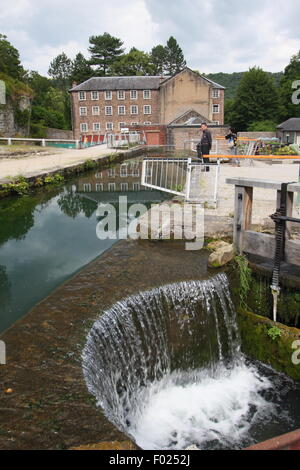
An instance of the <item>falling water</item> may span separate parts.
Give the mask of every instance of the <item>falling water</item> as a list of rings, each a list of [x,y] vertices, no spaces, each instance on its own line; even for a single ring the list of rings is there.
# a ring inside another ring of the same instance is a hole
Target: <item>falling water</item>
[[[240,350],[240,340],[234,307],[231,300],[227,277],[222,273],[208,280],[183,282],[164,286],[137,294],[118,302],[101,316],[89,333],[83,355],[83,371],[88,388],[104,411],[109,420],[134,439],[143,449],[183,449],[192,444],[200,448],[238,448],[246,442],[251,442],[250,429],[268,420],[277,411],[271,401],[263,396],[273,387],[271,381],[254,366],[247,364]]]

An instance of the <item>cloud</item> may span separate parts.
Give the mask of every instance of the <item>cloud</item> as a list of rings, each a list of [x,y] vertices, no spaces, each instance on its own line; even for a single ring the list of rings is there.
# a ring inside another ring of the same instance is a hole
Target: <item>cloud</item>
[[[19,51],[25,67],[46,73],[50,62],[56,55],[64,51],[73,58],[79,50],[87,55],[88,39],[91,35],[102,34],[106,31],[122,39],[127,50],[133,46],[149,52],[152,47],[160,43],[165,44],[168,38],[172,35],[176,38],[183,50],[189,67],[205,72],[229,72],[245,70],[254,65],[258,65],[267,70],[274,71],[282,70],[288,63],[291,56],[298,52],[300,35],[299,23],[300,11],[300,3],[288,0],[283,3],[278,0],[252,0],[251,5],[247,2],[238,0],[174,0],[170,2],[163,0],[117,0],[109,3],[100,0],[87,0],[83,3],[77,0],[15,0],[0,11],[2,30]]]

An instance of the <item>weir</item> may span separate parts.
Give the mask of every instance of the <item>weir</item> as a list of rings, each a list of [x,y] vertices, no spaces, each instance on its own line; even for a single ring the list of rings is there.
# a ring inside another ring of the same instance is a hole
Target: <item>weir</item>
[[[97,320],[89,333],[83,353],[83,372],[89,390],[95,397],[108,419],[129,436],[143,449],[184,449],[190,445],[196,445],[198,449],[241,448],[261,440],[257,433],[263,427],[263,438],[280,433],[280,427],[275,429],[270,424],[278,411],[281,382],[275,372],[250,364],[241,352],[241,345],[234,306],[231,299],[227,276],[223,273],[203,281],[191,281],[171,284],[140,293],[118,302]],[[286,410],[280,409],[280,420],[285,427],[291,418]]]

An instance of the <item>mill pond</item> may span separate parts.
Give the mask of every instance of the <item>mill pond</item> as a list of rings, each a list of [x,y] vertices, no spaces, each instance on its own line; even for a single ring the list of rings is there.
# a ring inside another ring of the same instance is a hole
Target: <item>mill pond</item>
[[[162,201],[168,197],[161,192],[140,190],[139,162],[132,159],[127,177],[117,178],[121,171],[120,166],[87,173],[67,183],[18,198],[6,198],[1,201],[1,308],[0,325],[7,348],[7,365],[0,369],[3,393],[0,397],[3,419],[0,426],[0,447],[4,449],[65,449],[93,443],[132,442],[144,449],[182,449],[192,445],[200,449],[239,449],[300,427],[299,382],[244,354],[243,337],[237,312],[236,297],[232,292],[230,269],[219,272],[207,269],[208,251],[186,252],[182,242],[158,242],[147,240],[100,240],[96,234],[98,204],[102,202],[118,205],[118,195],[127,195],[129,201],[149,205]]]

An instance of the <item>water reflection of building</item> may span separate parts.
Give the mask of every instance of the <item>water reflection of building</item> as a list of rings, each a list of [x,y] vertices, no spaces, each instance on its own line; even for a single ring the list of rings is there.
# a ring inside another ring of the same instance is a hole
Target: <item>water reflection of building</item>
[[[126,194],[129,202],[159,202],[167,197],[161,192],[141,185],[142,161],[135,160],[118,165],[103,171],[98,171],[88,176],[79,179],[76,185],[76,190],[78,194],[96,202],[110,202],[114,203],[118,201],[119,196]]]
[[[147,189],[141,185],[142,162],[126,162],[109,169],[97,172],[84,178],[80,178],[77,188],[77,192],[108,192],[115,191],[119,192],[138,191],[142,191]]]

